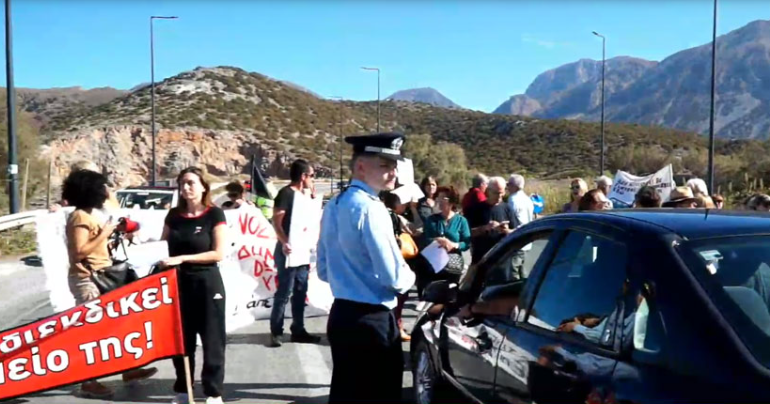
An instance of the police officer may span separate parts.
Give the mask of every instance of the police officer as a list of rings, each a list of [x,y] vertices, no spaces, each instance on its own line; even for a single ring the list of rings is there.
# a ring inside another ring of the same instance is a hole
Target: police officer
[[[330,201],[324,211],[317,254],[318,278],[329,283],[335,299],[329,315],[327,331],[332,353],[333,369],[329,403],[392,403],[401,401],[403,359],[399,329],[393,311],[397,304],[397,296],[408,291],[414,283],[415,276],[404,261],[393,234],[393,226],[388,211],[378,197],[380,191],[393,189],[395,185],[397,160],[402,159],[400,150],[405,140],[402,134],[383,133],[374,135],[346,137],[346,142],[352,144],[354,152],[351,163],[353,179],[349,187]]]

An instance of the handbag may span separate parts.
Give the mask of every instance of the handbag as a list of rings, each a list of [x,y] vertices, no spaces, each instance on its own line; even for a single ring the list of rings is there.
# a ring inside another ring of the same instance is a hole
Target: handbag
[[[102,295],[130,283],[138,279],[138,276],[133,267],[128,261],[113,261],[113,265],[108,267],[97,270],[91,270],[91,279]]]
[[[449,252],[448,255],[449,259],[447,264],[444,269],[446,272],[454,274],[462,274],[465,268],[464,260],[462,254],[458,252]]]
[[[416,257],[418,254],[418,248],[413,238],[409,234],[404,232],[398,235],[398,237],[402,255],[404,259],[410,259]]]
[[[85,266],[90,270],[91,274],[90,278],[99,290],[100,294],[104,294],[123,286],[136,280],[139,279],[138,275],[131,264],[126,260],[115,260],[113,257],[113,265],[103,268],[94,271],[89,264]],[[127,258],[126,248],[121,237],[119,242]]]
[[[462,255],[459,251],[448,252],[448,262],[444,268],[443,271],[454,274],[460,274],[464,271],[465,267],[464,259]],[[443,221],[441,221],[440,234],[441,237],[445,237],[445,233],[446,229]]]

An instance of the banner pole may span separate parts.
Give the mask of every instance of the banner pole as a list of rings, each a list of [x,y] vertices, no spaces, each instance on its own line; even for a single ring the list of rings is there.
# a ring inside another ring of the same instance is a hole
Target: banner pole
[[[193,393],[191,373],[190,366],[189,356],[184,356],[184,363],[186,383],[188,396],[188,404],[195,404],[194,399]]]

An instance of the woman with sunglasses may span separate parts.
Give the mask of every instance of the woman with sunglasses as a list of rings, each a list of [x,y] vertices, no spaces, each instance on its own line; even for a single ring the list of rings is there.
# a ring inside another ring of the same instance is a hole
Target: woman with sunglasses
[[[571,181],[570,190],[570,202],[564,205],[563,204],[562,212],[565,213],[571,212],[575,212],[579,211],[579,204],[581,199],[586,193],[588,191],[587,184],[582,178],[576,178]]]

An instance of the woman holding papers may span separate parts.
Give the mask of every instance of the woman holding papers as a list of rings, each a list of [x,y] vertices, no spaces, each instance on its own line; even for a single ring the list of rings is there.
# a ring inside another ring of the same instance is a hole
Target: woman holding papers
[[[441,187],[437,189],[436,198],[440,213],[429,216],[424,225],[424,236],[428,241],[437,243],[441,248],[445,249],[450,256],[450,261],[444,269],[438,272],[427,271],[423,279],[418,279],[420,291],[432,281],[444,279],[458,281],[463,269],[462,253],[470,248],[471,234],[469,224],[465,217],[455,211],[460,202],[459,193],[452,187]]]

